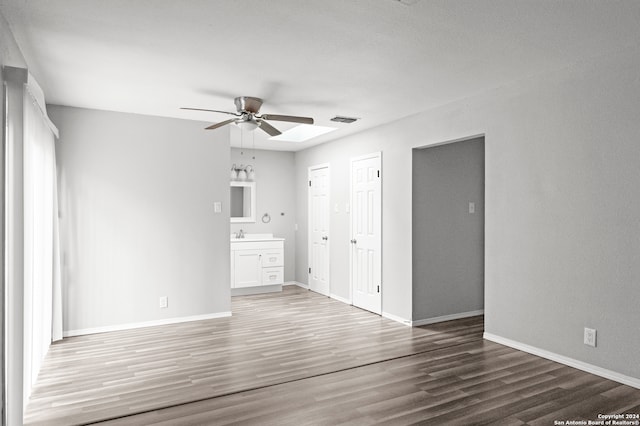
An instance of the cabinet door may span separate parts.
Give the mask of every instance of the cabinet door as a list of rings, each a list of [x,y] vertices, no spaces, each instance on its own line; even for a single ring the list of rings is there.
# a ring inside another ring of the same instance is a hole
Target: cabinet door
[[[261,285],[261,278],[262,268],[261,264],[262,250],[236,250],[234,256],[235,288],[252,287]]]

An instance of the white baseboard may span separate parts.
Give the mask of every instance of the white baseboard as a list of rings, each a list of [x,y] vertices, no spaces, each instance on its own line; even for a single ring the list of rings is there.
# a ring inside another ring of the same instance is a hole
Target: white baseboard
[[[232,312],[220,312],[218,313],[208,314],[184,317],[173,318],[158,320],[135,323],[122,324],[118,325],[82,329],[63,331],[63,337],[69,337],[107,332],[133,329],[147,327],[180,323],[194,321],[219,318],[232,316]]]
[[[408,320],[403,318],[389,313],[383,312],[382,313],[382,317],[398,322],[404,325],[411,326],[411,320]]]
[[[485,332],[483,338],[490,341],[503,345],[544,358],[605,378],[636,388],[640,389],[640,379],[626,375],[561,355],[542,349]]]
[[[295,285],[297,286],[308,290],[309,288],[310,287],[306,284],[295,281],[288,281],[283,284],[283,286]]]
[[[346,298],[330,293],[329,297],[336,300],[346,304],[351,305],[352,303],[352,301]]]
[[[465,318],[484,314],[484,310],[477,310],[475,311],[471,311],[443,316],[424,319],[419,320],[411,321],[411,326],[419,326],[437,323],[447,321]]]

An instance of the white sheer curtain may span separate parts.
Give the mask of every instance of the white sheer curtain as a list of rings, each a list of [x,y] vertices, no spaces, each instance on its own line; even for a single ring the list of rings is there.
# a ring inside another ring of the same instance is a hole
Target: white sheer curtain
[[[24,394],[26,402],[51,342],[62,337],[62,324],[60,264],[58,232],[57,180],[56,176],[55,139],[57,131],[47,117],[40,89],[35,82],[30,81],[24,91],[23,109],[24,131],[24,295]]]

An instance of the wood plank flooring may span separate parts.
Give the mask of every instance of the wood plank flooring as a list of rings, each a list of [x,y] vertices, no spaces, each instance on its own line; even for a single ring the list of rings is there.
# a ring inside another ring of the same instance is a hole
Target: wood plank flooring
[[[596,420],[599,413],[640,413],[640,391],[629,387],[487,341],[482,340],[482,316],[417,328],[411,328],[296,287],[286,287],[283,293],[233,297],[233,317],[65,339],[51,347],[25,415],[25,424],[60,425],[100,423],[111,425],[212,425],[243,424],[278,425],[325,424],[553,424],[555,420],[579,419]]]

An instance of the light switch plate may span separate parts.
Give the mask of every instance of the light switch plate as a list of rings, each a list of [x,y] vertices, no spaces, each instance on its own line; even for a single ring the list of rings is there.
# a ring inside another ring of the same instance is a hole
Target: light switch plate
[[[221,207],[221,202],[214,202],[214,213],[221,213],[222,208]]]
[[[594,329],[584,327],[584,344],[589,346],[596,347],[596,330]]]
[[[473,202],[469,202],[469,213],[471,214],[475,213],[475,203]]]
[[[167,308],[168,306],[168,297],[166,296],[161,296],[159,299],[159,308]]]

